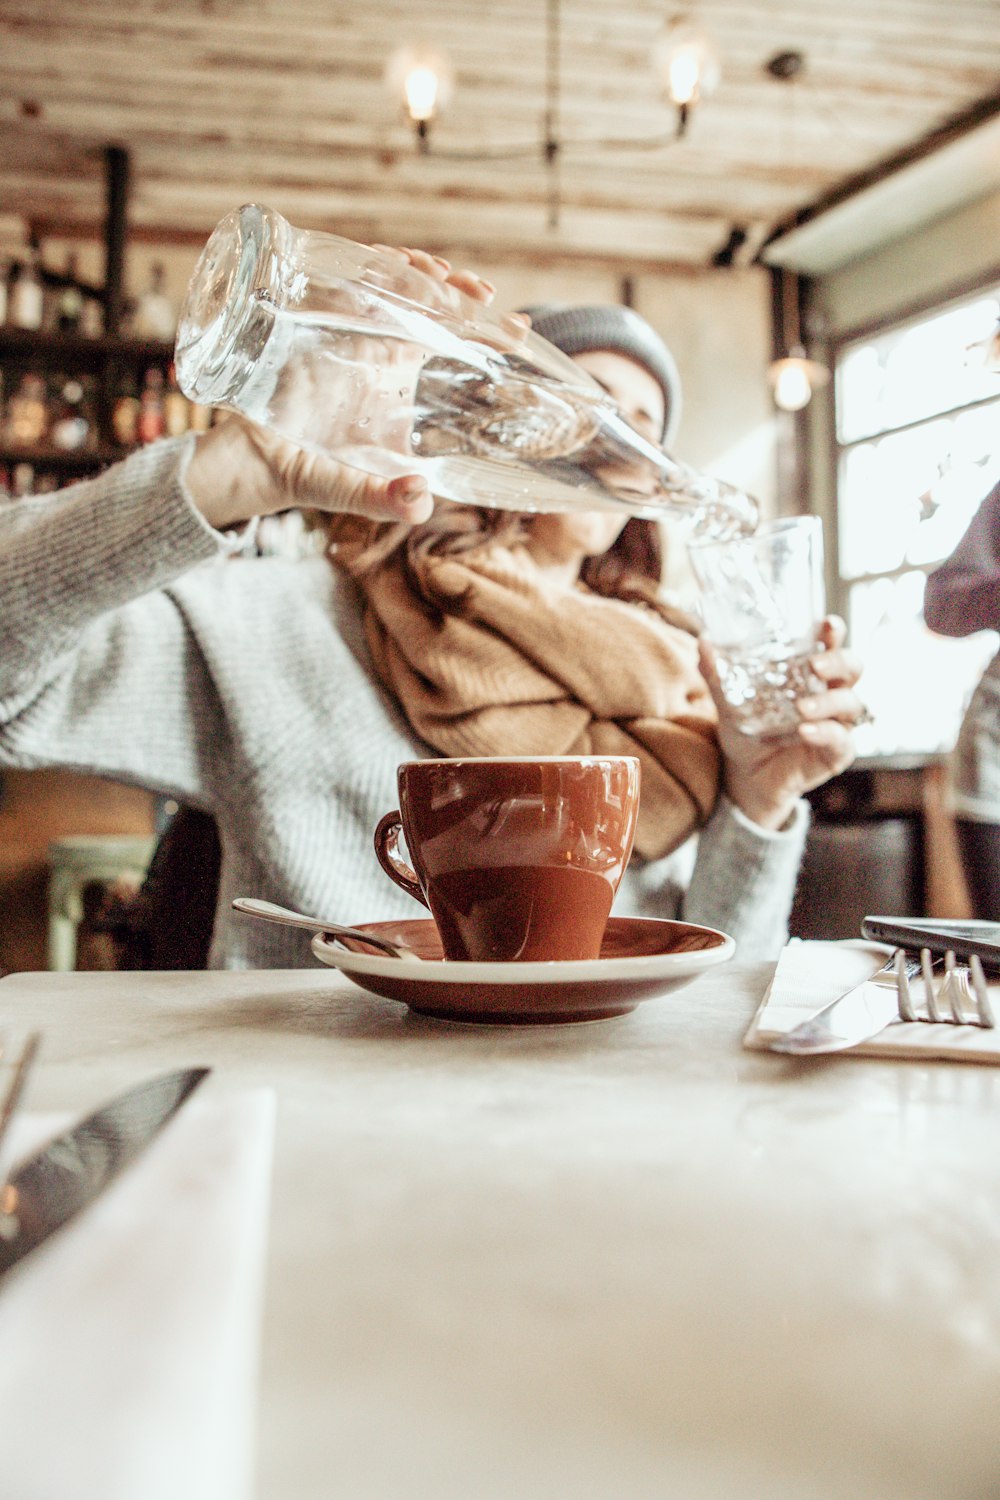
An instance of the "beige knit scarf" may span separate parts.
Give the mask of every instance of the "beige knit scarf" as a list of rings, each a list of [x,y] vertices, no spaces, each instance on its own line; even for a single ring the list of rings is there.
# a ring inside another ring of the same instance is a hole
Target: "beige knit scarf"
[[[714,706],[698,668],[696,638],[672,622],[666,608],[603,597],[581,587],[568,590],[547,580],[525,549],[494,546],[458,558],[425,556],[412,564],[442,609],[432,610],[412,590],[398,555],[371,571],[356,574],[348,547],[337,552],[336,563],[355,574],[366,600],[365,627],[376,670],[419,737],[443,756],[634,755],[641,761],[641,803],[635,847],[646,859],[665,855],[705,822],[716,801],[720,766]]]

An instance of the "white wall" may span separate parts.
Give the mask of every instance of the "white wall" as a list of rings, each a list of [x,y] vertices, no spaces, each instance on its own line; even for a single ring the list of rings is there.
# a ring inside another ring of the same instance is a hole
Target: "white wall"
[[[993,277],[1000,266],[1000,191],[986,196],[907,235],[817,281],[816,299],[822,310],[830,336],[835,336],[880,319],[890,319],[917,305],[946,299],[954,289]]]

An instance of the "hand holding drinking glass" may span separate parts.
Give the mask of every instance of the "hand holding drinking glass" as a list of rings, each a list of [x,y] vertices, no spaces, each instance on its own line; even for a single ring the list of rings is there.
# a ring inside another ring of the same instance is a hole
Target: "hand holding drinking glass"
[[[825,617],[821,520],[816,517],[794,517],[768,523],[751,536],[723,543],[693,542],[689,547],[692,566],[701,588],[701,607],[704,623],[700,663],[717,705],[727,793],[740,809],[762,826],[778,829],[787,819],[798,797],[846,768],[855,755],[850,730],[868,716],[854,689],[861,670],[857,659],[844,648],[845,626],[837,617]]]
[[[780,829],[787,821],[799,797],[848,768],[856,755],[851,730],[870,719],[869,711],[854,690],[862,671],[858,658],[843,646],[847,630],[841,618],[827,615],[818,627],[814,653],[807,660],[816,684],[811,693],[797,700],[797,721],[794,729],[780,737],[751,736],[743,732],[738,715],[726,700],[717,669],[717,652],[704,638],[700,644],[700,664],[719,712],[719,738],[723,756],[723,784],[729,799],[754,822],[768,829]]]

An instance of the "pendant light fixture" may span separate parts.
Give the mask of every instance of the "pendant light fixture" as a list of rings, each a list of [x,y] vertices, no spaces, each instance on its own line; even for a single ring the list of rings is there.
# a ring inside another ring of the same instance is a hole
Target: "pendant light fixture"
[[[429,150],[429,125],[448,104],[453,89],[453,70],[449,59],[444,52],[425,44],[400,47],[390,57],[386,66],[384,80],[389,92],[400,100],[406,117],[414,130],[420,151],[425,153]]]
[[[783,269],[779,274],[781,285],[781,342],[787,352],[772,363],[769,369],[769,379],[772,386],[775,403],[780,409],[791,412],[803,409],[810,401],[814,392],[829,382],[830,372],[824,365],[808,357],[801,340],[799,308],[799,278],[793,273]]]
[[[718,85],[721,73],[719,59],[706,32],[689,15],[677,15],[665,25],[654,47],[653,59],[667,98],[678,111],[677,135],[685,134],[693,106],[710,95]]]
[[[830,372],[824,365],[808,357],[802,341],[800,322],[800,293],[799,278],[791,271],[784,269],[777,273],[780,278],[780,342],[786,353],[771,364],[769,374],[775,403],[780,409],[790,412],[802,410],[810,401],[814,392],[829,381]],[[765,71],[775,80],[791,85],[804,68],[805,58],[800,52],[788,50],[775,54],[765,65]],[[789,89],[789,156],[794,167],[794,92]]]
[[[457,147],[431,145],[431,125],[449,103],[454,77],[452,66],[444,51],[425,45],[403,45],[389,56],[383,79],[414,132],[418,150],[444,161],[489,162],[541,159],[549,178],[549,224],[554,228],[558,223],[560,203],[559,164],[567,153],[583,155],[665,148],[685,133],[693,107],[713,91],[721,77],[718,58],[706,32],[688,15],[678,15],[665,25],[652,46],[650,63],[661,83],[666,101],[677,111],[676,129],[649,136],[567,138],[562,135],[559,122],[561,82],[561,0],[545,0],[545,95],[542,139]]]

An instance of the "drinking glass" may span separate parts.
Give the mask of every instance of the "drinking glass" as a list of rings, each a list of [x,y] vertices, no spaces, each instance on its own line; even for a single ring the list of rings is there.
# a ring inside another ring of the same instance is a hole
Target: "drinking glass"
[[[722,693],[735,712],[739,731],[751,736],[780,736],[793,732],[800,721],[796,701],[825,687],[810,668],[809,659],[817,649],[817,629],[825,613],[822,522],[817,516],[784,518],[762,525],[754,535],[721,542],[692,538],[688,548],[692,568],[700,588],[700,603],[705,637],[715,649]]]

